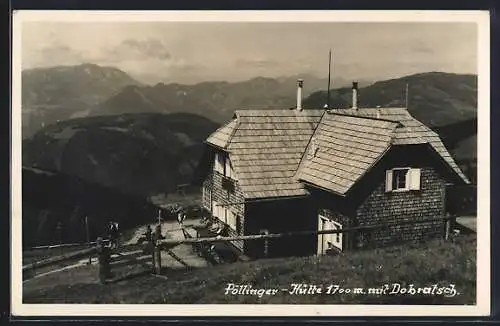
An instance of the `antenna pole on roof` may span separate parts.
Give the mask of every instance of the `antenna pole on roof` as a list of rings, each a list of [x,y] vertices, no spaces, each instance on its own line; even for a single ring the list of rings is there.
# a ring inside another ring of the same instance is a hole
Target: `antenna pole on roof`
[[[407,110],[408,108],[408,82],[406,83],[405,94],[405,106]]]
[[[331,74],[331,50],[330,48],[329,55],[329,60],[328,73],[328,77],[327,94],[327,109],[330,109],[330,92]]]

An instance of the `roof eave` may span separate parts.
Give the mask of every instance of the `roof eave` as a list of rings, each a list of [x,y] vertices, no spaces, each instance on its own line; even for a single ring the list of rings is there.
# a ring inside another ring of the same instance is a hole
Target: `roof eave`
[[[346,197],[346,194],[344,193],[340,193],[330,189],[323,187],[317,185],[304,180],[300,178],[298,178],[299,181],[304,184],[311,187],[326,191],[333,194],[343,197]]]
[[[456,176],[464,185],[468,185],[472,183],[471,182],[456,163],[454,159],[450,156],[457,166],[457,168],[461,171],[462,175],[459,174],[443,157],[430,143],[427,143],[427,145],[431,150],[434,153],[438,156],[441,162],[449,168],[452,172],[452,174]]]
[[[215,148],[229,153],[228,149],[224,147],[219,146],[210,142],[206,140],[204,141],[203,142],[203,143],[210,146]]]
[[[302,198],[310,196],[310,195],[311,194],[307,193],[306,194],[298,195],[285,196],[269,197],[244,197],[245,199],[245,203],[249,203],[266,201],[281,200],[286,200]]]

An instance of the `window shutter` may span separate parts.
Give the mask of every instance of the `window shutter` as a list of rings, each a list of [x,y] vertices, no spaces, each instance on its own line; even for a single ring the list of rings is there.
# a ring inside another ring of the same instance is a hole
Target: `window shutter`
[[[215,171],[216,171],[222,174],[224,173],[224,159],[222,154],[220,153],[216,153],[215,156]]]
[[[202,187],[202,204],[204,207],[208,207],[209,203],[207,202],[206,201],[206,192],[204,184]]]
[[[214,217],[218,217],[218,206],[216,201],[212,201],[212,214]]]
[[[226,158],[225,162],[226,168],[225,166],[226,175],[227,177],[232,178],[231,164],[229,158]]]
[[[219,154],[219,172],[222,174],[224,174],[225,163],[224,162],[224,158],[222,154]]]
[[[242,234],[241,229],[241,216],[239,215],[237,215],[235,220],[236,226],[236,230],[237,234],[241,235]]]
[[[393,175],[392,170],[387,170],[386,173],[386,180],[385,191],[388,192],[392,191],[392,183]]]
[[[410,180],[410,190],[420,190],[420,189],[421,169],[417,168],[413,169],[410,169],[410,174],[409,172]]]
[[[218,153],[215,153],[214,160],[214,170],[217,171],[218,171]]]
[[[236,179],[236,178],[232,164],[230,166],[230,171],[231,177],[232,179]]]
[[[220,165],[219,163],[220,167],[220,173],[224,175],[225,175],[225,159],[223,155],[221,154],[219,155]]]
[[[226,224],[227,224],[233,229],[235,229],[234,220],[234,215],[231,210],[227,210],[227,220]]]

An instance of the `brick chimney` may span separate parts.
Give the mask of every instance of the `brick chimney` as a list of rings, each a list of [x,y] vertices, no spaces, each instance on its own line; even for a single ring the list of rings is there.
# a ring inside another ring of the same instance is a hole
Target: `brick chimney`
[[[358,107],[358,82],[353,82],[352,85],[352,107],[353,109],[357,109]]]
[[[297,82],[297,104],[296,108],[298,111],[302,111],[302,89],[304,80],[302,79],[298,79]]]

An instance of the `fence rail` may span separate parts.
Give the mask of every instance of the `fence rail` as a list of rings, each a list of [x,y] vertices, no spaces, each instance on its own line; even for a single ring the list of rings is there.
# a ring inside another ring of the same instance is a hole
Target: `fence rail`
[[[83,243],[69,243],[63,244],[49,245],[37,246],[24,249],[22,250],[25,251],[29,251],[47,249],[65,248],[78,247],[82,247],[87,246],[96,245],[95,241],[91,242]]]
[[[286,237],[312,235],[333,234],[370,230],[389,228],[394,226],[411,225],[444,221],[446,225],[444,237],[447,239],[450,233],[451,222],[455,220],[456,216],[446,216],[446,217],[418,220],[395,222],[353,227],[341,229],[329,230],[312,230],[278,233],[222,237],[223,236],[196,238],[185,236],[185,239],[167,239],[154,241],[150,240],[144,244],[140,243],[121,246],[117,249],[110,249],[107,245],[107,241],[96,241],[92,247],[50,258],[23,266],[23,272],[28,271],[33,271],[34,269],[58,264],[62,262],[84,257],[88,257],[97,255],[99,260],[99,270],[101,282],[105,283],[107,275],[111,267],[111,255],[116,254],[118,250],[124,251],[137,249],[144,250],[148,245],[151,253],[150,258],[152,261],[153,272],[157,274],[161,273],[161,263],[160,252],[165,251],[176,260],[183,260],[171,252],[171,249],[181,244],[197,244],[232,241],[267,239],[273,239]],[[141,263],[138,261],[131,261],[131,263]]]
[[[453,220],[455,217],[450,216],[439,218],[427,219],[415,221],[408,221],[384,223],[374,225],[360,226],[348,228],[331,230],[316,230],[298,231],[281,233],[267,234],[260,234],[241,236],[221,237],[223,236],[198,238],[180,239],[179,240],[173,239],[160,240],[159,245],[167,247],[173,245],[193,243],[219,242],[230,241],[265,239],[272,239],[285,237],[309,235],[334,234],[368,230],[381,229],[396,226],[420,224],[432,222]]]
[[[35,269],[52,265],[59,264],[59,263],[84,257],[94,254],[96,251],[95,247],[85,249],[74,252],[53,257],[27,264],[23,266],[23,272]]]

